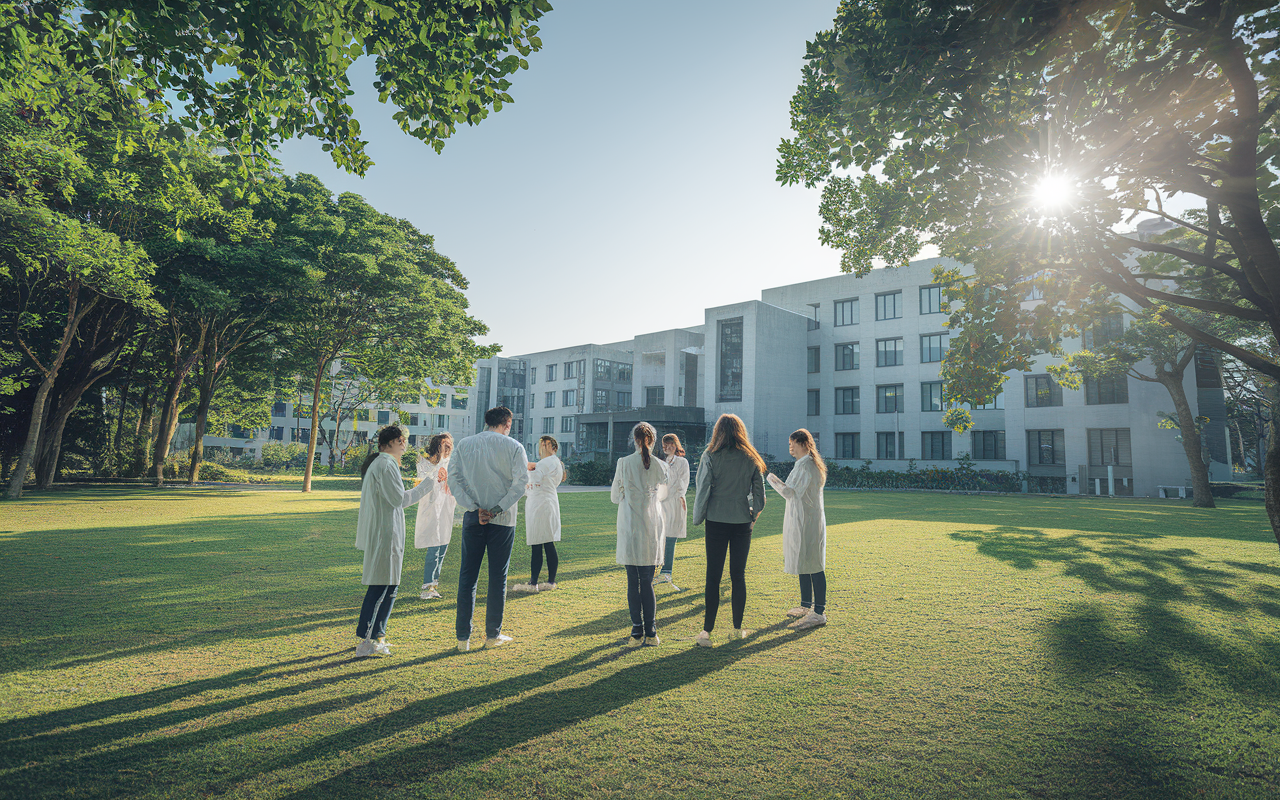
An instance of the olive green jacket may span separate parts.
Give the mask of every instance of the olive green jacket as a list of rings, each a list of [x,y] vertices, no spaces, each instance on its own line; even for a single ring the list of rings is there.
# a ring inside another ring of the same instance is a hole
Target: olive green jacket
[[[693,525],[701,524],[706,520],[725,523],[740,523],[753,522],[765,505],[763,478],[754,461],[742,450],[725,448],[715,452],[704,452],[700,460],[696,480],[696,490],[693,514]]]

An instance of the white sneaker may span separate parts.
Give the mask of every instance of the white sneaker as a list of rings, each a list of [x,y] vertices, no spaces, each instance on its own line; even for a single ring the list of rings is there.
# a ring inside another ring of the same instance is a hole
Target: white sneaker
[[[382,655],[391,655],[390,644],[384,642],[380,643],[375,642],[375,653]]]
[[[673,582],[671,574],[661,573],[653,579],[653,585],[655,586],[662,584],[669,584]]]
[[[463,652],[468,652],[470,649],[470,640],[458,640],[457,647],[458,651]]]
[[[713,645],[709,632],[704,630],[698,634],[694,641],[696,646],[707,647],[712,647]]]
[[[812,609],[801,606],[797,606],[787,611],[785,616],[796,618],[800,618],[806,616]]]
[[[749,629],[741,628],[734,629],[730,635],[730,639],[746,639],[755,632]]]
[[[530,593],[535,593],[539,591],[538,585],[528,584],[514,584],[511,589],[513,592]]]
[[[492,638],[486,639],[485,646],[487,648],[494,648],[508,644],[513,641],[513,637],[508,636],[500,633],[496,638]]]
[[[803,630],[823,626],[827,624],[827,620],[824,614],[819,614],[812,611],[804,617],[789,624],[787,627],[798,630]]]
[[[432,585],[424,585],[420,594],[420,599],[426,600],[431,599],[438,599],[442,597],[437,590],[436,585]]]
[[[374,655],[376,651],[376,645],[374,641],[368,638],[364,638],[356,647],[355,654],[358,657],[368,657]]]
[[[543,591],[553,590],[557,588],[557,583],[543,582],[536,585],[535,590],[540,592]]]

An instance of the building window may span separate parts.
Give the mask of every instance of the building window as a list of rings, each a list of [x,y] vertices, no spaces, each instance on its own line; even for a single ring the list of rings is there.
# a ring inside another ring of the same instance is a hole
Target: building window
[[[903,413],[905,409],[903,386],[901,383],[894,385],[881,385],[876,387],[877,397],[877,413]]]
[[[536,367],[530,367],[530,379],[529,381],[531,385],[536,383]]]
[[[387,410],[377,410],[377,425],[388,425],[390,421],[390,412]]]
[[[613,381],[613,372],[611,362],[603,359],[595,359],[594,363],[595,367],[595,378],[598,380],[609,381]]]
[[[834,311],[834,326],[845,326],[859,323],[859,311],[857,298],[836,301],[833,305]]]
[[[836,371],[859,369],[860,365],[860,356],[859,343],[854,342],[852,343],[844,343],[835,345],[835,367]]]
[[[938,412],[943,411],[943,383],[939,381],[921,383],[921,412]]]
[[[938,286],[929,286],[925,287],[920,287],[919,293],[920,301],[920,315],[937,314],[942,313],[942,287]]]
[[[557,380],[557,364],[548,364],[545,369],[546,375],[546,380],[549,382],[553,382]]]
[[[576,418],[573,416],[561,416],[561,433],[573,433],[576,428]]]
[[[615,362],[615,382],[622,383],[630,383],[632,379],[632,365],[619,362]]]
[[[660,386],[654,387],[645,387],[645,403],[646,407],[653,406],[661,406],[665,404],[665,387]]]
[[[1005,408],[1003,391],[1002,389],[991,402],[976,405],[970,404],[970,410],[1002,410]]]
[[[284,417],[286,414],[286,402],[274,402],[272,408],[272,417]]]
[[[627,409],[631,408],[632,394],[630,391],[623,392],[622,390],[617,393],[617,406],[621,409]]]
[[[545,417],[542,421],[542,433],[547,435],[555,433],[555,417]]]
[[[1026,408],[1059,406],[1063,405],[1063,397],[1061,387],[1048,375],[1025,377]]]
[[[355,419],[357,422],[362,421],[366,422],[370,421],[370,410],[366,408],[356,409],[355,415]]]
[[[278,441],[283,441],[284,437],[284,427],[280,426],[273,426],[270,430],[269,438]]]
[[[947,339],[947,334],[930,334],[920,336],[921,348],[921,363],[927,363],[940,362],[944,358]]]
[[[835,389],[835,408],[834,413],[839,415],[860,414],[860,391],[859,387],[839,387]]]
[[[1107,345],[1120,339],[1123,335],[1124,331],[1123,314],[1117,312],[1105,315],[1097,320],[1084,334],[1084,349],[1093,349]]]
[[[456,394],[452,396],[451,405],[452,409],[467,410],[468,398],[465,396],[461,396]]]
[[[876,311],[876,320],[885,320],[902,318],[902,310],[901,291],[889,292],[891,293],[877,294],[875,297]]]
[[[1005,434],[1004,430],[986,431],[976,431],[972,431],[972,457],[976,460],[1005,460],[1006,456],[1005,441]]]
[[[415,427],[419,425],[419,414],[410,414],[408,417],[408,424]]]
[[[1064,430],[1032,430],[1027,432],[1028,438],[1028,462],[1033,465],[1066,465]]]
[[[905,458],[905,434],[901,432],[879,432],[877,436],[877,459],[894,460]]]
[[[439,428],[443,428],[447,427],[447,415],[440,414],[438,415],[432,415],[434,420],[434,426]]]
[[[577,401],[576,390],[572,389],[567,390],[563,390],[562,402],[562,406],[566,407],[575,406]]]
[[[808,374],[820,373],[820,347],[815,346],[807,347],[808,365]]]
[[[416,446],[418,437],[412,434],[408,436],[408,444],[411,446]]]
[[[549,391],[544,393],[544,408],[550,408],[554,407],[555,391]]]
[[[860,434],[856,432],[849,433],[835,433],[835,450],[834,457],[838,459],[856,459],[861,458],[860,451]]]
[[[604,389],[594,389],[593,412],[603,412],[608,410],[609,406],[608,400],[609,396],[609,391]]]
[[[740,317],[718,321],[718,369],[717,402],[738,402],[742,401],[743,365],[743,318]]]
[[[877,354],[877,367],[903,365],[903,341],[900,337],[891,339],[876,340]]]
[[[573,379],[577,377],[578,373],[578,369],[579,361],[570,361],[568,362],[564,362],[564,380]]]
[[[1088,429],[1087,433],[1089,462],[1089,466],[1132,466],[1132,449],[1129,429]]]
[[[807,392],[807,414],[810,416],[817,416],[820,412],[820,390],[812,389]]]
[[[921,460],[952,460],[952,449],[951,445],[952,439],[950,430],[939,432],[921,432]]]
[[[1085,383],[1086,399],[1086,404],[1090,405],[1113,404],[1121,404],[1128,403],[1127,375],[1101,378],[1096,380],[1086,379]]]

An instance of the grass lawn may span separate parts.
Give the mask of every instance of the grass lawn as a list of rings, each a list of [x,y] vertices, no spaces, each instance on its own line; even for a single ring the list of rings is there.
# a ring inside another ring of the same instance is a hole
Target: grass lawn
[[[1276,798],[1280,786],[1280,560],[1261,505],[1241,500],[1203,511],[1178,502],[831,491],[827,494],[829,626],[800,634],[786,630],[783,612],[798,601],[796,579],[781,574],[781,500],[774,494],[755,534],[748,575],[747,641],[729,642],[727,601],[712,650],[691,646],[701,623],[704,556],[698,527],[676,550],[676,582],[687,589],[659,588],[660,648],[622,649],[628,629],[622,570],[613,564],[615,510],[604,493],[563,494],[560,590],[509,598],[506,630],[517,638],[508,648],[457,653],[453,633],[458,537],[446,560],[443,600],[417,600],[422,553],[409,550],[404,592],[388,625],[393,657],[354,660],[354,627],[362,592],[359,553],[353,548],[357,495],[350,491],[190,490],[101,487],[43,494],[0,505],[0,590],[5,603],[0,658],[0,797],[522,797],[1193,798]],[[529,553],[520,530],[509,582],[526,581]]]

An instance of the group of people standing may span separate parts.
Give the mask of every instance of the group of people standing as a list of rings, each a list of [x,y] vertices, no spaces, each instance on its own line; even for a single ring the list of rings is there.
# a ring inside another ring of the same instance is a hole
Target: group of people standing
[[[470,650],[479,573],[486,555],[489,562],[485,622],[485,647],[501,646],[513,640],[502,632],[508,569],[514,541],[517,501],[526,494],[526,543],[532,547],[530,583],[513,585],[513,591],[535,592],[555,589],[561,528],[557,488],[566,474],[553,436],[540,438],[538,462],[528,462],[524,446],[509,436],[512,412],[502,406],[485,412],[485,430],[454,443],[447,433],[432,436],[418,462],[418,484],[405,490],[399,464],[408,444],[403,428],[392,424],[380,430],[377,447],[361,464],[362,488],[356,544],[364,553],[363,582],[367,588],[357,628],[359,657],[390,653],[385,630],[400,581],[406,531],[404,508],[419,503],[414,542],[426,554],[421,599],[438,598],[441,566],[450,541],[456,508],[463,509],[456,629],[459,650]],[[796,462],[786,482],[770,474],[737,415],[721,415],[698,468],[692,523],[706,525],[705,624],[694,643],[711,647],[720,601],[720,585],[728,556],[734,639],[751,633],[741,627],[746,603],[745,571],[753,526],[765,505],[765,480],[787,500],[784,521],[784,571],[800,577],[801,603],[786,613],[797,618],[789,627],[802,629],[825,625],[825,519],[822,499],[827,469],[807,429],[792,433],[788,446]],[[672,582],[675,542],[687,536],[689,465],[678,436],[662,436],[662,459],[653,452],[658,435],[651,424],[642,421],[631,431],[635,452],[618,460],[610,497],[618,505],[616,561],[626,569],[628,606],[632,624],[628,646],[658,645],[655,585]],[[549,581],[538,582],[545,557]]]

